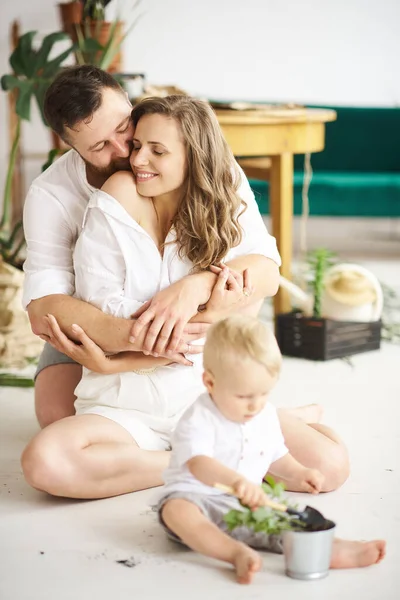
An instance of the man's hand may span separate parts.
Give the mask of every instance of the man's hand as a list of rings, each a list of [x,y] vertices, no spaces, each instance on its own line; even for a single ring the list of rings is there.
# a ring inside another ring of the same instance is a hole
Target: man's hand
[[[137,319],[131,330],[130,341],[136,344],[145,327],[149,327],[142,346],[142,352],[156,356],[178,351],[179,344],[184,336],[184,332],[191,318],[197,314],[200,302],[199,289],[189,275],[158,293],[148,302],[143,305],[133,316]]]
[[[39,337],[50,344],[60,352],[65,354],[78,363],[92,371],[99,373],[107,374],[111,372],[111,362],[101,348],[90,339],[80,326],[76,325],[72,325],[74,334],[80,343],[76,343],[68,338],[62,331],[53,315],[48,315],[44,319],[47,326],[48,335],[40,335]]]
[[[40,335],[41,339],[49,343],[60,352],[65,354],[83,366],[92,371],[105,374],[114,373],[121,371],[135,370],[134,357],[129,367],[129,354],[138,354],[123,352],[124,362],[117,363],[119,355],[107,356],[99,346],[94,343],[80,326],[76,325],[72,326],[74,334],[79,343],[70,340],[62,331],[53,315],[48,315],[45,319],[47,327],[48,335]],[[163,365],[176,363],[186,366],[192,366],[193,363],[185,357],[184,352],[187,354],[200,354],[203,350],[203,346],[199,345],[191,345],[187,342],[183,342],[179,345],[181,349],[164,357]],[[187,336],[189,338],[197,339],[199,333],[195,333]],[[204,330],[202,327],[193,328],[194,331]],[[120,364],[121,369],[117,368]]]

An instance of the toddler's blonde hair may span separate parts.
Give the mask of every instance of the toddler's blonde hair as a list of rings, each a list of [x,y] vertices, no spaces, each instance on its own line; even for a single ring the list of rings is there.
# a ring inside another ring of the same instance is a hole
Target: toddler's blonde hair
[[[222,368],[229,365],[233,358],[252,359],[263,365],[272,377],[278,377],[281,367],[282,357],[274,334],[266,324],[253,317],[242,315],[235,315],[224,319],[211,326],[208,332],[204,348],[203,363],[205,369],[214,373],[215,369]]]

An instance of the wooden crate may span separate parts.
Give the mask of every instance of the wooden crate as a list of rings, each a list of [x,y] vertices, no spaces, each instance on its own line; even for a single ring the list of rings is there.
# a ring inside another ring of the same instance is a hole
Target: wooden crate
[[[300,312],[285,313],[276,316],[276,333],[279,346],[283,355],[322,361],[351,355],[379,349],[381,340],[381,321],[363,323],[338,321],[324,318],[320,319],[305,316]]]

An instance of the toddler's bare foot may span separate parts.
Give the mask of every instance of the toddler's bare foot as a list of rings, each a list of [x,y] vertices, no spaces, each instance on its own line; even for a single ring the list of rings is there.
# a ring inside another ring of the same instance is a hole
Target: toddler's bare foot
[[[353,568],[365,567],[378,563],[384,558],[386,549],[386,542],[383,540],[375,540],[367,542],[357,541],[351,541],[334,539],[332,555],[330,567],[334,569]]]
[[[261,558],[259,554],[246,545],[242,545],[235,555],[234,555],[232,563],[235,568],[238,582],[242,584],[250,584],[255,573],[261,569]]]
[[[293,415],[308,424],[314,423],[318,423],[321,421],[323,410],[322,406],[318,404],[311,404],[291,409],[288,409]]]

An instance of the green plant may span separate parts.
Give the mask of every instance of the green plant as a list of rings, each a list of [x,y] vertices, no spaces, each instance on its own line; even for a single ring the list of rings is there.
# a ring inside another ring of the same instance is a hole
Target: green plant
[[[309,269],[309,274],[311,278],[310,282],[310,286],[313,293],[314,302],[313,305],[313,316],[316,318],[321,318],[321,308],[322,294],[324,290],[324,279],[327,271],[335,262],[335,254],[324,248],[319,248],[307,254],[307,261]]]
[[[17,94],[16,105],[17,123],[13,142],[10,154],[3,197],[3,212],[0,224],[0,253],[3,260],[18,267],[18,256],[24,244],[21,221],[12,227],[11,223],[12,181],[20,140],[21,120],[30,120],[30,115],[32,100],[36,100],[44,125],[46,123],[43,111],[43,103],[46,90],[60,69],[63,62],[73,50],[73,45],[53,59],[48,58],[56,42],[68,40],[69,36],[61,31],[47,35],[38,49],[33,48],[33,42],[37,32],[31,31],[20,37],[18,44],[10,57],[9,62],[14,73],[3,75],[1,79],[1,86],[4,91],[13,92]]]
[[[68,151],[68,149],[64,149],[54,148],[49,151],[46,162],[42,165],[41,172],[43,172],[52,165],[54,161],[58,156],[62,156],[64,153]]]
[[[90,20],[85,20],[82,25],[77,25],[76,30],[77,40],[76,57],[78,65],[91,64],[104,70],[108,69],[114,58],[119,51],[122,40],[118,33],[118,22],[114,21],[111,25],[106,43],[102,45],[98,39],[102,22],[98,19],[95,23],[94,31]]]
[[[228,527],[229,532],[240,526],[245,526],[251,529],[255,532],[263,532],[267,534],[279,534],[287,530],[297,530],[305,526],[295,517],[288,515],[287,513],[275,511],[267,507],[261,507],[253,511],[244,505],[242,510],[231,510],[224,516],[224,520]],[[266,481],[261,484],[266,494],[276,501],[288,506],[288,500],[283,496],[284,486],[282,483],[276,483],[271,476],[267,476]]]
[[[93,20],[105,20],[105,7],[113,0],[83,0],[84,7],[83,12],[84,17],[88,17]]]
[[[91,64],[105,70],[109,68],[113,60],[120,50],[122,43],[136,26],[143,14],[136,15],[133,20],[128,26],[125,33],[120,30],[122,20],[117,16],[110,24],[110,28],[105,43],[102,44],[99,40],[101,30],[104,19],[104,9],[105,3],[101,0],[89,0],[86,4],[84,13],[86,16],[81,24],[76,26],[77,46],[76,53],[76,57],[78,64]],[[143,0],[135,0],[131,10],[132,13],[136,12]]]
[[[34,387],[34,381],[32,377],[24,376],[11,373],[0,373],[0,387]]]
[[[381,318],[382,322],[382,338],[387,341],[394,343],[400,343],[400,300],[399,296],[394,289],[384,283],[380,282],[382,289],[384,301],[383,304],[383,309]]]

